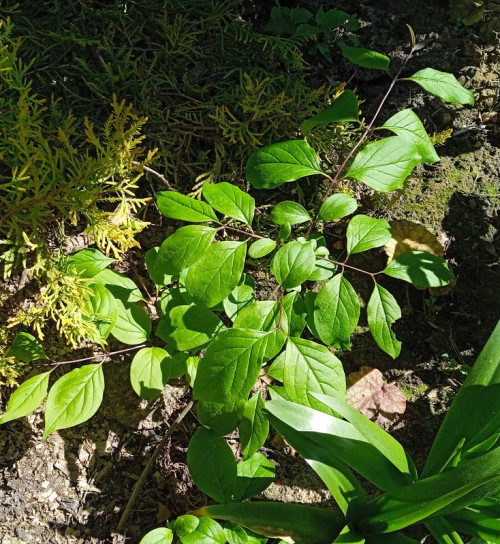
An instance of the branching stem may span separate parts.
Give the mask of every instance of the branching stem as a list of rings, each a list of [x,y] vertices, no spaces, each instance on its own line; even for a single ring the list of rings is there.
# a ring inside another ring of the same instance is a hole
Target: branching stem
[[[139,345],[111,352],[108,352],[87,357],[78,359],[63,361],[51,361],[51,366],[56,366],[72,364],[93,360],[97,360],[119,354],[137,350],[147,346],[145,344],[141,344]]]

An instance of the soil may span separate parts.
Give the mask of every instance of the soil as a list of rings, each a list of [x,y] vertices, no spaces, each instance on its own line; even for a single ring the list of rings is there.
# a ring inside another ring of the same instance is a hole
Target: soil
[[[402,306],[404,315],[393,328],[404,345],[400,356],[394,361],[376,349],[362,322],[350,351],[341,355],[347,374],[365,365],[381,369],[387,380],[396,383],[408,397],[406,413],[394,423],[391,430],[421,467],[447,407],[499,318],[500,284],[500,180],[500,12],[497,4],[486,2],[487,11],[482,21],[470,27],[458,26],[451,20],[446,3],[434,0],[422,3],[411,0],[386,1],[368,0],[355,5],[362,27],[359,35],[362,43],[391,56],[395,67],[402,60],[408,40],[407,23],[412,27],[419,41],[429,41],[410,62],[412,72],[427,67],[454,73],[463,85],[475,91],[476,105],[472,107],[448,105],[404,83],[397,86],[386,107],[387,118],[402,107],[413,107],[430,133],[453,128],[453,136],[437,149],[442,161],[416,170],[398,199],[365,199],[366,210],[384,217],[420,221],[436,233],[445,246],[446,254],[458,281],[451,292],[440,297],[393,282],[386,282]],[[107,382],[104,405],[88,423],[52,434],[42,443],[41,415],[37,413],[2,427],[0,434],[0,540],[1,544],[50,543],[137,543],[148,530],[205,503],[207,498],[194,487],[185,464],[187,444],[198,421],[192,411],[184,418],[160,452],[122,530],[117,528],[134,486],[169,426],[190,400],[188,388],[181,382],[168,385],[161,398],[149,404],[139,400],[129,385],[126,354],[104,365]],[[270,438],[264,451],[277,464],[277,479],[264,496],[278,500],[327,504],[331,500],[312,471],[277,437]],[[331,81],[348,81],[364,102],[363,113],[368,119],[390,82],[378,73],[353,68],[339,60],[331,68],[315,56],[315,77]],[[264,18],[259,3],[247,8],[249,17]],[[154,227],[142,241],[144,251],[154,244]],[[336,1],[334,7],[353,12],[353,2]],[[321,2],[305,1],[301,4],[313,11]],[[134,256],[141,275],[141,253]],[[5,407],[6,394],[0,400],[0,408]]]

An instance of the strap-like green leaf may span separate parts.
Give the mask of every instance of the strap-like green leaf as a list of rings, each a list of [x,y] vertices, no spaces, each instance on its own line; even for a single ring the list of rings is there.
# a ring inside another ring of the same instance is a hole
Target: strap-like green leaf
[[[5,411],[3,415],[0,419],[0,424],[6,423],[13,420],[26,416],[38,408],[45,398],[47,393],[49,378],[51,370],[32,377],[24,382],[14,391],[9,400]]]
[[[319,212],[318,217],[319,220],[330,221],[344,217],[356,211],[358,205],[356,200],[352,197],[343,193],[337,193],[330,196],[322,205]]]
[[[306,176],[318,174],[323,175],[316,152],[303,140],[293,140],[265,146],[252,153],[246,165],[246,175],[249,182],[256,188],[265,188],[269,189],[277,187],[287,182],[294,181]]]
[[[158,347],[146,347],[137,352],[132,361],[130,369],[130,378],[133,389],[141,398],[151,401],[160,395],[166,384],[170,378],[172,365],[171,358],[169,354],[163,349]]]
[[[312,313],[308,313],[308,323],[313,323],[313,330],[315,335],[326,344],[346,348],[350,348],[350,336],[357,325],[360,312],[360,308],[357,295],[350,283],[344,278],[342,274],[338,274],[328,281],[315,298]]]
[[[50,389],[47,399],[45,411],[45,427],[43,436],[44,440],[52,431],[63,429],[77,425],[86,421],[94,415],[102,401],[104,389],[104,378],[101,364],[89,364],[73,370],[59,378]]]
[[[193,264],[188,271],[185,285],[188,292],[196,302],[209,308],[213,307],[224,300],[239,283],[243,271],[246,253],[246,242],[223,241],[213,244],[206,250],[204,256]]]
[[[211,206],[204,202],[181,194],[175,191],[164,191],[156,194],[158,207],[160,211],[164,216],[169,218],[197,223],[202,222],[218,222],[218,219]]]
[[[203,256],[210,246],[216,234],[216,229],[200,225],[188,225],[180,228],[165,240],[160,247],[158,258],[159,264],[167,274],[178,274],[198,260]]]
[[[286,289],[291,289],[300,285],[307,280],[315,268],[316,257],[313,249],[310,243],[301,243],[297,241],[293,241],[286,244],[278,250],[271,262],[271,271],[280,285]]]
[[[497,500],[487,499],[446,517],[452,526],[457,530],[471,536],[475,536],[483,539],[488,542],[500,543],[500,504]]]
[[[359,47],[353,47],[343,46],[341,48],[343,56],[351,62],[359,66],[379,70],[388,71],[389,67],[390,59],[386,56],[375,51],[366,49]]]
[[[425,521],[425,525],[429,530],[439,544],[463,544],[463,541],[460,536],[446,518],[442,517],[436,517]]]
[[[187,457],[188,468],[191,476],[200,490],[220,503],[235,501],[235,492],[237,473],[237,467],[233,452],[224,439],[212,431],[204,428],[199,428],[190,440]]]
[[[348,122],[359,122],[359,117],[358,113],[359,109],[359,105],[357,97],[351,90],[345,90],[329,107],[303,122],[302,127],[302,131],[305,136],[309,135],[312,129],[317,126],[331,123]]]
[[[283,382],[285,390],[289,399],[300,404],[333,414],[331,410],[325,408],[324,404],[315,398],[314,393],[321,393],[333,397],[344,398],[346,391],[345,377],[341,363],[326,347],[306,339],[296,338],[290,338],[287,343],[284,358]]]
[[[347,243],[347,249],[348,255],[365,251],[382,246],[391,238],[391,229],[389,223],[384,219],[377,219],[364,215],[357,215],[349,221],[346,233]]]
[[[390,262],[388,266],[381,272],[386,275],[406,281],[417,287],[441,287],[450,283],[453,279],[453,275],[443,258],[437,256],[427,252],[419,251],[408,251],[403,253]]]
[[[282,225],[286,223],[295,224],[299,224],[305,222],[310,221],[311,217],[305,208],[297,202],[291,201],[283,201],[274,206],[271,211],[270,218],[276,225]]]
[[[346,175],[364,183],[375,191],[388,192],[401,188],[414,167],[421,161],[420,156],[412,142],[398,136],[394,136],[370,143],[357,154]]]
[[[394,333],[391,328],[392,324],[401,317],[401,311],[399,306],[391,293],[377,283],[369,300],[367,307],[367,319],[370,330],[378,346],[394,359],[399,355],[401,348],[401,342],[397,340]]]
[[[269,423],[263,412],[265,406],[259,390],[253,397],[246,401],[242,419],[239,424],[239,433],[242,450],[246,459],[250,457],[262,447],[269,433]]]
[[[236,186],[226,182],[215,184],[205,183],[202,189],[204,198],[211,204],[214,209],[227,216],[238,220],[249,225],[252,223],[253,219],[255,204],[255,200],[251,196],[244,192]]]
[[[414,145],[420,157],[422,162],[438,162],[439,158],[427,133],[418,116],[410,109],[405,109],[400,111],[387,120],[381,128],[392,131],[400,137],[409,141]]]
[[[427,68],[417,72],[410,77],[405,79],[412,81],[418,84],[428,92],[441,98],[447,102],[474,105],[474,96],[472,92],[462,86],[452,74],[436,70],[432,68]]]
[[[223,504],[204,507],[192,513],[201,516],[205,516],[232,521],[263,535],[276,538],[289,537],[297,544],[331,544],[333,540],[339,533],[345,525],[345,517],[340,513],[332,510],[297,504],[259,501],[234,504]]]

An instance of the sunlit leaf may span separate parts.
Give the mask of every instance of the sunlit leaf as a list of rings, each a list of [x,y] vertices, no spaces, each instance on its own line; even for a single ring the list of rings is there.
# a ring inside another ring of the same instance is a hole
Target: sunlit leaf
[[[426,252],[418,251],[407,251],[391,261],[387,267],[382,272],[389,276],[409,282],[418,287],[440,287],[449,284],[453,279],[453,275],[445,261],[441,258]]]
[[[418,84],[426,91],[439,97],[447,102],[474,105],[474,96],[472,91],[464,88],[452,74],[436,70],[432,68],[426,68],[417,72],[410,77],[404,78]]]
[[[263,257],[270,253],[276,247],[276,243],[274,240],[267,238],[260,238],[251,244],[248,250],[248,254],[250,257],[255,259]]]
[[[112,263],[114,262],[114,260],[106,256],[98,250],[93,248],[86,248],[68,256],[66,261],[69,270],[71,270],[76,274],[80,276],[89,278],[93,277]]]
[[[29,363],[35,360],[46,358],[46,355],[39,341],[31,334],[24,332],[18,332],[16,335],[8,351],[8,356],[16,357],[19,360]]]
[[[307,243],[303,244],[297,241],[293,241],[286,244],[278,250],[271,262],[271,271],[280,285],[287,290],[296,287],[306,281],[315,268],[315,264],[316,258],[311,244]]]
[[[257,452],[260,447],[262,447],[269,432],[269,423],[263,412],[265,406],[259,391],[246,401],[242,419],[239,424],[239,434],[243,453],[245,458],[247,459]]]
[[[130,378],[131,384],[135,392],[142,398],[151,401],[159,396],[170,378],[172,365],[171,358],[169,354],[163,349],[158,347],[147,347],[138,351],[133,358],[130,368]]]
[[[310,221],[311,217],[305,208],[301,205],[293,201],[284,201],[275,205],[271,211],[270,218],[276,225],[282,225],[286,223],[295,224],[299,224],[305,222]]]
[[[254,453],[251,457],[238,463],[237,468],[237,477],[235,491],[235,495],[236,501],[242,501],[257,495],[266,489],[273,482],[275,475],[275,465],[260,453]]]
[[[302,132],[307,136],[313,128],[319,125],[324,125],[329,123],[348,122],[355,122],[359,121],[359,114],[358,116],[359,105],[357,97],[353,91],[345,90],[329,107],[303,122],[302,127]]]
[[[353,47],[343,46],[341,49],[343,56],[351,62],[359,66],[379,70],[388,71],[389,67],[390,59],[386,56],[375,51],[366,49],[359,47]]]
[[[318,220],[331,221],[344,217],[355,212],[358,206],[357,201],[352,197],[343,193],[337,193],[327,198],[327,199],[321,206],[318,216]]]
[[[183,195],[175,191],[164,191],[156,194],[158,208],[163,215],[168,218],[192,222],[196,223],[213,221],[218,222],[218,219],[211,206],[202,201]]]
[[[251,196],[244,192],[236,186],[226,182],[223,182],[215,184],[205,183],[202,190],[205,198],[214,209],[227,216],[238,220],[250,225],[253,220],[255,201]]]
[[[384,219],[378,219],[363,215],[357,215],[351,219],[348,225],[346,233],[347,243],[347,249],[348,255],[365,251],[382,246],[391,238],[391,231],[389,223]]]
[[[49,381],[50,371],[36,375],[21,384],[13,393],[10,397],[5,411],[3,415],[0,419],[0,424],[6,423],[12,420],[20,418],[25,416],[37,409],[46,397]]]
[[[401,311],[397,302],[389,292],[377,283],[369,300],[367,307],[367,319],[370,330],[378,346],[387,353],[394,359],[399,355],[401,348],[401,343],[396,338],[394,333],[391,328],[392,324],[401,317]]]

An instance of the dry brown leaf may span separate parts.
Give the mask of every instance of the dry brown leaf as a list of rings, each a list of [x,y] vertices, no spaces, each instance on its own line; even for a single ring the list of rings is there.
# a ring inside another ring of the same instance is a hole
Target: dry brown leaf
[[[383,427],[388,427],[397,416],[403,414],[406,408],[406,397],[396,385],[390,385],[383,379],[383,375],[379,370],[366,366],[362,366],[358,372],[351,373],[347,377],[347,392],[346,399],[348,403],[364,415],[378,424]]]
[[[172,516],[172,512],[171,511],[167,506],[162,503],[158,502],[157,505],[157,523],[163,523],[170,520]]]
[[[390,221],[392,236],[390,240],[385,244],[384,249],[388,257],[388,264],[395,258],[405,252],[410,251],[425,251],[442,258],[444,251],[443,247],[439,242],[435,236],[427,229],[423,225],[406,220]]]

